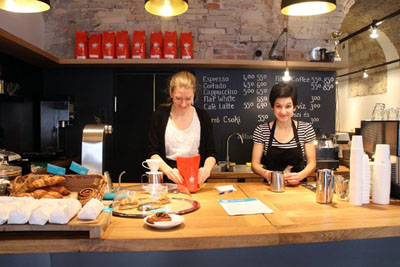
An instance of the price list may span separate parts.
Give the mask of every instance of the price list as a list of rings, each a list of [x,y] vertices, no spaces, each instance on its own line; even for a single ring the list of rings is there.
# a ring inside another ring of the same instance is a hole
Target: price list
[[[224,151],[227,136],[235,132],[240,133],[245,141],[243,145],[239,144],[235,147],[241,152],[242,162],[251,161],[252,136],[254,129],[259,125],[275,119],[269,100],[269,95],[273,85],[282,81],[283,70],[202,70],[195,71],[199,87],[197,94],[197,106],[207,111],[210,115],[213,125],[219,159],[224,159],[226,152]],[[292,82],[298,89],[298,102],[293,116],[294,120],[300,120],[312,123],[314,128],[326,133],[333,133],[335,125],[335,81],[334,72],[303,71],[291,71]]]

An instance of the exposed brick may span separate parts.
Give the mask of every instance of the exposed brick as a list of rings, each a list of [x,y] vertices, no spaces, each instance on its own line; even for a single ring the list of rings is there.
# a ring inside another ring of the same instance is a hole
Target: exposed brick
[[[218,9],[220,8],[220,4],[216,3],[207,3],[205,6],[205,8],[210,9]]]
[[[246,50],[238,49],[229,49],[227,50],[228,54],[247,54]]]
[[[236,58],[232,55],[215,55],[215,58],[218,59],[234,59]]]

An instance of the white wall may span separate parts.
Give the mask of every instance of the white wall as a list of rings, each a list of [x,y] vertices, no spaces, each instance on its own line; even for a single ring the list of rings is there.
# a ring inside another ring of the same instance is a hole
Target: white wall
[[[0,28],[8,32],[13,34],[22,39],[44,50],[44,21],[42,13],[27,14],[15,13],[0,10]]]
[[[338,104],[336,130],[339,131],[347,131],[354,132],[354,129],[360,127],[361,120],[367,120],[371,119],[371,114],[376,103],[385,103],[386,107],[400,107],[400,64],[398,63],[387,65],[387,90],[386,94],[356,97],[352,98],[348,98],[348,76],[339,78],[338,93]],[[386,58],[386,62],[397,59],[399,58],[399,54],[387,36],[382,32],[378,30],[379,36],[377,40],[382,48]],[[347,61],[348,50],[346,45],[346,49],[341,49],[342,60]],[[338,75],[347,73],[348,69],[344,70],[338,71]]]

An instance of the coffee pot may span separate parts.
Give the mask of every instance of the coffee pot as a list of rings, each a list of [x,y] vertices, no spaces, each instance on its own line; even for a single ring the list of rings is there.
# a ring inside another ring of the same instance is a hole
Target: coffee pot
[[[158,170],[162,162],[161,159],[148,159],[142,162],[142,167],[151,170],[142,175],[142,184],[143,182],[143,178],[147,178],[147,183],[150,184],[159,184],[163,183],[163,173],[159,171]]]

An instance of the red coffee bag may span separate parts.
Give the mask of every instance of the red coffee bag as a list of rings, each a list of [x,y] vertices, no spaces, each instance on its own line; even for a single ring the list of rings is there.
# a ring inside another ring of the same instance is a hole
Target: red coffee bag
[[[176,31],[172,32],[165,32],[164,41],[164,47],[163,45],[164,51],[164,58],[169,59],[176,59],[177,57],[177,35]]]
[[[183,33],[182,31],[180,38],[181,56],[182,59],[192,59],[194,58],[193,53],[193,45],[192,32]]]
[[[87,59],[88,57],[88,46],[87,42],[88,32],[86,31],[76,31],[75,36],[75,58],[78,59]]]
[[[129,35],[127,31],[119,31],[118,33],[117,31],[116,42],[116,57],[119,59],[125,59],[130,58],[130,54],[129,47],[130,49],[129,42]]]
[[[106,59],[114,59],[115,57],[115,33],[112,31],[104,31],[103,34],[102,42],[103,58]]]
[[[162,33],[160,32],[153,32],[151,33],[150,42],[150,58],[155,59],[161,59],[163,54],[162,53],[163,49],[162,44]]]
[[[132,58],[137,59],[141,59],[145,58],[146,46],[146,40],[145,31],[134,31],[132,37]]]
[[[102,57],[102,34],[100,33],[93,33],[90,35],[89,42],[89,58],[92,59],[101,59]]]

